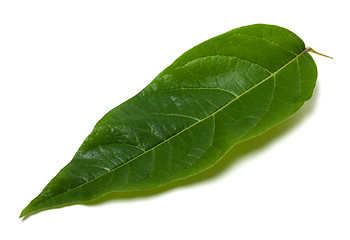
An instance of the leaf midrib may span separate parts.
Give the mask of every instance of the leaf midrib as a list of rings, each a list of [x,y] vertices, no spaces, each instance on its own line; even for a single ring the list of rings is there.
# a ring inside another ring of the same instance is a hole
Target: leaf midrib
[[[66,191],[46,199],[42,203],[74,190],[74,189],[82,187],[87,184],[91,183],[91,182],[112,172],[120,168],[146,154],[152,151],[161,145],[167,142],[196,125],[215,115],[217,113],[224,109],[231,104],[247,93],[248,93],[271,78],[275,76],[281,71],[289,65],[295,61],[304,54],[309,51],[310,48],[305,48],[301,53],[296,56],[291,60],[273,73],[255,85],[226,104],[214,112],[210,114],[202,119],[187,127],[175,134],[170,137],[159,143],[153,147],[145,151],[120,165],[119,165],[107,172],[102,174],[99,176],[72,188]]]

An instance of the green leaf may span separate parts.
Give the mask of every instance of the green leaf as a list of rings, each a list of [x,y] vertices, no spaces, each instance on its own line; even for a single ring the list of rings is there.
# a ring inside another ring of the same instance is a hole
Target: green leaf
[[[21,216],[41,210],[74,203],[89,201],[109,192],[152,188],[202,172],[217,162],[236,144],[260,134],[292,115],[312,96],[317,76],[317,68],[302,40],[289,30],[277,26],[258,24],[235,29],[206,41],[186,52],[160,74],[145,88],[138,94],[107,113],[96,125],[77,152],[72,161],[59,172],[36,198],[22,211]]]

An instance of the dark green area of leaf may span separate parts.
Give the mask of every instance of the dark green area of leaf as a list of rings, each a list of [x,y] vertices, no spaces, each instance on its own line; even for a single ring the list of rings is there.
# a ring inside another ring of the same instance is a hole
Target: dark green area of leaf
[[[57,174],[37,197],[22,211],[21,216],[45,209],[92,200],[109,192],[146,189],[152,188],[202,172],[217,162],[237,143],[259,135],[290,116],[300,108],[312,95],[317,76],[317,69],[302,40],[289,30],[277,26],[258,24],[238,28],[213,38],[198,45],[185,53],[161,73],[145,88],[138,94],[107,113],[96,125],[77,152],[72,161]]]

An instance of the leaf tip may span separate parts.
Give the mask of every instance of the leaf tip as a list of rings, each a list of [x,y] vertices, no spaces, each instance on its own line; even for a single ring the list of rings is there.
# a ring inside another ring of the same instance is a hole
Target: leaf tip
[[[27,207],[25,208],[24,208],[20,214],[19,218],[21,218],[27,215],[30,211],[29,212],[28,207]]]
[[[26,217],[30,215],[34,212],[36,211],[35,205],[34,207],[33,205],[33,201],[31,202],[24,208],[20,214],[19,218]]]

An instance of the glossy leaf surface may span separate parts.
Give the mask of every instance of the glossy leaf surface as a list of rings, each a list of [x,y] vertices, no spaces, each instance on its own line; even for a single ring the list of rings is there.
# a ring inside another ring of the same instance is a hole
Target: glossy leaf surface
[[[199,44],[179,57],[175,62],[163,71],[145,88],[138,94],[107,113],[96,125],[77,152],[72,161],[55,176],[38,196],[23,211],[21,216],[44,209],[80,202],[89,201],[109,192],[153,188],[171,181],[193,175],[207,169],[221,159],[235,144],[260,134],[289,117],[303,105],[312,95],[317,75],[317,69],[302,40],[289,30],[276,26],[259,24],[238,28]]]

